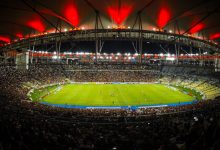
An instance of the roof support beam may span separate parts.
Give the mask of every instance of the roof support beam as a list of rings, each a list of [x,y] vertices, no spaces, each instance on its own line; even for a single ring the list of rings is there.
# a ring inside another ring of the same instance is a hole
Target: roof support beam
[[[100,15],[99,10],[97,8],[96,9],[94,5],[87,0],[84,0],[88,6],[92,8],[95,13],[96,17],[95,15],[96,19],[95,17],[95,50],[96,64],[98,61],[98,52],[100,51],[101,47],[100,48],[101,42],[101,41],[98,37],[99,21],[102,28],[103,30],[104,28]]]
[[[98,9],[97,8],[96,9],[94,5],[87,0],[84,0],[87,5],[91,8],[92,8],[95,13],[96,17],[96,18],[95,22],[96,20],[95,24],[95,28],[96,30],[96,25],[100,24],[99,23],[99,21],[102,28],[103,30],[104,28],[101,17],[100,18],[100,13]],[[98,29],[98,28],[97,27],[97,29]]]
[[[218,7],[217,7],[213,10],[208,13],[207,15],[200,19],[197,23],[193,25],[187,30],[183,33],[183,35],[187,33],[193,28],[200,23],[204,21],[212,15],[216,13],[216,11],[217,13],[219,8],[220,8],[220,5],[218,5]]]
[[[142,55],[143,49],[142,51],[143,47],[143,32],[142,34],[143,30],[142,19],[141,15],[141,11],[139,11],[135,20],[135,22],[132,27],[133,30],[135,26],[138,21],[138,29],[139,33],[138,44],[139,60],[140,65],[142,62]]]
[[[177,15],[170,19],[168,22],[163,28],[165,28],[171,23],[176,20],[180,17],[185,13],[190,11],[194,9],[207,3],[207,2],[209,3],[214,0],[208,0],[210,1],[204,0],[202,1],[198,4],[196,4],[188,9],[182,12],[181,12]]]
[[[40,16],[42,18],[49,24],[53,27],[60,32],[62,31],[56,27],[52,22],[49,21],[51,20],[49,20],[44,16],[36,9],[25,0],[19,0],[21,1],[28,7],[32,9],[33,11],[34,12]]]
[[[33,2],[43,7],[52,11],[53,13],[58,14],[58,13],[47,6],[37,0],[34,0]],[[62,16],[63,17],[60,16],[62,19],[63,20],[72,28],[76,28],[68,21],[68,19]]]
[[[132,27],[133,30],[136,24],[139,19],[139,18],[144,10],[148,7],[152,5],[151,4],[156,0],[152,0],[148,3],[142,8],[137,12],[136,18]]]
[[[143,28],[142,23],[141,12],[138,16],[140,17],[138,17],[139,27],[139,39],[138,43],[139,53],[140,57],[139,55],[139,63],[142,64],[142,58],[143,44],[143,35],[142,31],[143,33]]]
[[[95,12],[99,12],[97,8],[95,8],[95,6],[87,0],[84,0],[88,6],[92,8]]]
[[[142,13],[144,10],[150,6],[151,6],[151,4],[156,0],[152,0],[148,3],[142,8],[138,11],[138,13]]]

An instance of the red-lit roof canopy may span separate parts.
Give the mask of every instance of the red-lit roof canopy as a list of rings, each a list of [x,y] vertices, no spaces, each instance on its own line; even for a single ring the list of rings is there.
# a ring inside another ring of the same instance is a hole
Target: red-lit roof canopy
[[[220,13],[220,4],[218,0],[162,0],[0,0],[0,41],[8,43],[12,40],[24,37],[27,37],[31,34],[41,33],[55,30],[55,26],[61,26],[68,29],[78,27],[83,27],[86,29],[90,29],[95,28],[96,10],[98,11],[103,24],[104,28],[115,26],[119,26],[132,27],[137,17],[138,12],[140,12],[141,18],[143,25],[143,29],[149,30],[158,29],[162,29],[182,34],[185,33],[194,34],[203,38],[215,40],[219,40],[220,36],[220,21],[219,17]],[[138,28],[137,23],[135,28]]]

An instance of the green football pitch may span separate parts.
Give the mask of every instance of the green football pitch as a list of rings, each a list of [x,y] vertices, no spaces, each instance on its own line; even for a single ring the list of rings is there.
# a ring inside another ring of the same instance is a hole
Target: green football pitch
[[[49,104],[69,105],[80,106],[133,106],[156,105],[162,105],[167,104],[189,102],[195,100],[195,98],[178,90],[178,89],[166,85],[158,84],[97,84],[92,83],[88,84],[69,84],[58,86],[53,86],[41,89],[35,90],[31,95],[33,101],[38,101]]]

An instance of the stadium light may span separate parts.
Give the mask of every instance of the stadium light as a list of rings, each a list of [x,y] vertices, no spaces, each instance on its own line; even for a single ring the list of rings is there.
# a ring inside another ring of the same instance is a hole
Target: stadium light
[[[128,30],[129,29],[132,27],[128,26]]]
[[[165,59],[168,60],[174,61],[176,59],[173,57],[170,58],[169,56],[168,58]]]
[[[171,30],[169,30],[169,33],[173,33],[173,31]]]
[[[197,118],[199,117],[197,117],[192,118],[196,121],[200,120]]]
[[[58,56],[54,55],[56,56],[52,56],[52,59],[58,59]]]

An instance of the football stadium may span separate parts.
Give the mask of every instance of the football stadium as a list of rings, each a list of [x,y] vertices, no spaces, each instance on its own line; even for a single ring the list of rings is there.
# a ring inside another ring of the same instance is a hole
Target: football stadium
[[[217,150],[220,145],[220,22],[219,18],[220,12],[220,2],[216,0],[177,0],[61,0],[1,0],[0,5],[0,113],[0,150],[65,149],[71,150],[86,149],[127,149],[174,150]]]

